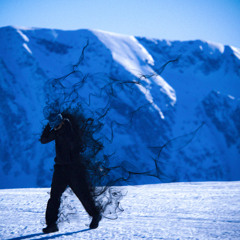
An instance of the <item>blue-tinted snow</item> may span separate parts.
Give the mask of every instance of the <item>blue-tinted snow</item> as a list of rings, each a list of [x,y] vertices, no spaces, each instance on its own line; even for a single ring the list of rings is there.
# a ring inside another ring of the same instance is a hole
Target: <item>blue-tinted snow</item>
[[[78,210],[78,214],[71,218],[70,223],[66,222],[58,225],[61,231],[47,235],[42,235],[41,230],[44,226],[44,217],[46,204],[49,196],[48,189],[22,189],[0,190],[0,239],[19,239],[109,239],[129,240],[136,239],[165,239],[169,240],[184,239],[200,240],[223,239],[227,239],[236,240],[240,239],[240,182],[208,182],[200,183],[180,183],[131,186],[122,187],[129,192],[124,198],[121,203],[124,209],[117,220],[111,220],[103,219],[100,223],[99,229],[93,230],[88,230],[88,225],[90,220],[78,200],[72,194],[71,198]]]

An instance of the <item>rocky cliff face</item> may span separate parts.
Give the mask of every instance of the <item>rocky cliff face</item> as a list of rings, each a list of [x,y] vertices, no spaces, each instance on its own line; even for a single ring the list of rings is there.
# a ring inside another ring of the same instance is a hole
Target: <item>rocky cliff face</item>
[[[81,104],[85,111],[89,111],[97,119],[105,113],[103,121],[104,125],[102,132],[106,147],[105,152],[116,152],[115,163],[127,162],[126,166],[135,166],[140,171],[152,169],[157,153],[156,148],[168,143],[161,153],[159,159],[161,170],[166,177],[162,181],[239,180],[240,176],[239,168],[240,144],[239,140],[240,128],[239,124],[240,52],[237,48],[210,43],[198,40],[185,42],[160,40],[120,35],[98,31],[85,30],[69,31],[46,29],[19,29],[12,27],[0,28],[0,97],[1,101],[0,118],[1,127],[0,150],[0,188],[21,187],[49,186],[51,179],[51,170],[53,163],[54,151],[53,144],[43,146],[38,142],[44,123],[43,109],[47,100],[59,98],[65,101],[60,84],[66,90],[75,85],[75,92],[71,92],[71,99]],[[149,183],[156,182],[154,178],[143,176],[133,178],[133,183]],[[82,51],[88,41],[88,45],[82,56]],[[76,84],[81,80],[81,86]],[[74,69],[74,73],[68,76]]]

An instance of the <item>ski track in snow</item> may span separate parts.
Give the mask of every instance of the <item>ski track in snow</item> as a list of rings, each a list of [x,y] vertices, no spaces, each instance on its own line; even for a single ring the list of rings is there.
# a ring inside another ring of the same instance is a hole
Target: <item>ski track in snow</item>
[[[70,223],[66,223],[59,224],[60,232],[45,235],[40,232],[44,224],[44,216],[46,204],[49,197],[49,189],[38,188],[32,189],[4,189],[0,190],[0,239],[13,239],[17,240],[24,239],[125,239],[205,239],[240,239],[240,182],[201,182],[197,183],[178,183],[132,186],[124,187],[128,192],[122,201],[124,211],[117,220],[102,219],[99,228],[95,230],[89,230],[86,225],[91,221],[74,195],[71,200],[76,203],[79,213],[77,218],[72,219]]]

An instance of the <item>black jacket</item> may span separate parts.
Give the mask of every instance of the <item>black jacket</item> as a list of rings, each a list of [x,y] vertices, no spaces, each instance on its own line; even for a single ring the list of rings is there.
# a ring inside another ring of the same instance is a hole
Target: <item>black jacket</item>
[[[40,140],[42,144],[45,144],[55,140],[55,145],[56,153],[55,162],[58,164],[69,164],[77,161],[79,157],[79,141],[78,143],[77,137],[73,130],[71,123],[68,119],[63,119],[64,123],[60,129],[58,130],[51,129],[50,125],[48,123],[45,128],[46,129],[44,129]]]

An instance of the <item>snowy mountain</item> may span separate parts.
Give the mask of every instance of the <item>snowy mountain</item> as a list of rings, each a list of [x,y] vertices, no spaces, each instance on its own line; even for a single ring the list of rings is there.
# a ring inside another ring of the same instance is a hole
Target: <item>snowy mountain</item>
[[[0,188],[49,186],[54,155],[54,144],[40,145],[39,138],[45,122],[43,114],[43,110],[47,100],[61,95],[61,83],[65,89],[73,85],[80,79],[84,79],[75,99],[83,104],[85,111],[90,110],[98,117],[106,111],[105,105],[110,109],[105,116],[103,132],[106,139],[110,139],[106,145],[106,152],[118,152],[111,165],[125,163],[127,167],[144,171],[154,168],[154,159],[158,154],[157,149],[169,142],[161,153],[159,159],[161,171],[165,177],[162,181],[168,182],[177,181],[240,180],[240,127],[239,123],[240,103],[240,50],[234,47],[197,40],[183,42],[152,39],[121,35],[94,30],[65,31],[52,29],[29,29],[10,27],[0,28],[0,96],[1,100],[0,117],[1,128],[0,151]],[[132,183],[138,184],[159,182],[157,178],[146,176],[133,177]],[[69,77],[61,78],[78,69]],[[48,84],[54,82],[58,81],[56,85]],[[85,47],[84,55],[80,55]]]

